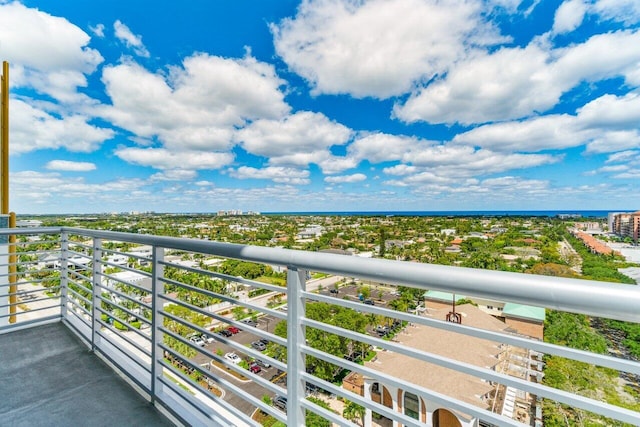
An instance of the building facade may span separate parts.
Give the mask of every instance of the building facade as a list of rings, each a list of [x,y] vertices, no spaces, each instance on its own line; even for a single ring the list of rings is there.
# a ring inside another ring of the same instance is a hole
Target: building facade
[[[640,210],[632,213],[614,213],[610,214],[609,219],[611,226],[611,232],[622,237],[631,237],[637,245],[640,235]]]

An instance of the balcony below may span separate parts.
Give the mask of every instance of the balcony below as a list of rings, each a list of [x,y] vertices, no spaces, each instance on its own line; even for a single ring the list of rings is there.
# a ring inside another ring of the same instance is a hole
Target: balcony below
[[[3,425],[36,427],[57,425],[96,426],[171,426],[171,422],[160,413],[107,365],[95,355],[61,322],[12,332],[0,335],[0,397],[0,417]]]

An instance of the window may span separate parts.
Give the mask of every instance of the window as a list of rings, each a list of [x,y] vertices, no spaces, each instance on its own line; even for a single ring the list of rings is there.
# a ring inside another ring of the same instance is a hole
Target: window
[[[405,415],[415,419],[419,419],[419,404],[418,397],[414,394],[405,391],[404,395],[404,399],[403,403],[404,411]]]
[[[487,306],[487,309],[491,310],[495,308],[492,306]]]

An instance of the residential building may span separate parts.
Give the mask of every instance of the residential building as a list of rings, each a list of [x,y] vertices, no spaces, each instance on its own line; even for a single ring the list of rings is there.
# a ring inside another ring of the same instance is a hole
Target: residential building
[[[640,210],[632,213],[618,213],[610,214],[609,220],[611,224],[611,232],[622,237],[631,237],[637,245],[640,235]]]
[[[440,394],[529,424],[533,420],[535,411],[535,400],[532,395],[517,390],[509,391],[507,387],[424,361],[419,361],[397,352],[379,352],[375,361],[364,363],[380,372],[425,388]],[[461,337],[458,333],[426,326],[412,324],[395,337],[395,341],[403,345],[450,359],[454,359],[475,366],[487,368],[531,381],[537,381],[541,376],[542,365],[535,359],[538,355],[525,350],[474,337]],[[417,395],[390,384],[369,378],[365,375],[356,374],[345,379],[344,387],[393,410],[432,426],[464,426],[473,427],[487,424],[475,417],[459,412],[430,400],[427,396]],[[511,332],[508,325],[470,304],[463,304],[457,308],[464,318],[464,324],[483,330],[505,333]],[[432,309],[428,314],[437,320],[445,320],[448,309]],[[373,426],[373,412],[367,409],[364,426]],[[378,424],[386,425],[389,420]],[[393,422],[394,427],[400,424]]]
[[[430,312],[429,310],[451,310],[454,297],[456,302],[469,299],[482,311],[487,314],[491,315],[502,321],[515,332],[540,340],[542,340],[544,335],[544,328],[545,312],[544,308],[538,307],[492,300],[484,298],[470,297],[462,295],[430,290],[424,294],[425,308]],[[467,322],[463,318],[463,324]]]

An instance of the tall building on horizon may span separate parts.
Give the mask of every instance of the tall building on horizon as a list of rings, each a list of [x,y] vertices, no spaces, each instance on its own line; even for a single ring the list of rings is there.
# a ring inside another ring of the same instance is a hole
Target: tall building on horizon
[[[640,210],[630,213],[609,213],[609,226],[611,232],[622,237],[631,237],[637,245],[640,235]]]

